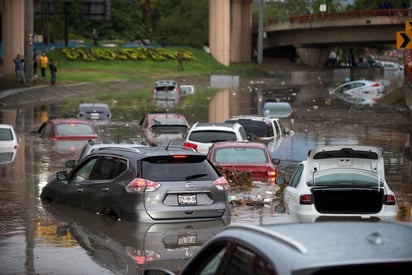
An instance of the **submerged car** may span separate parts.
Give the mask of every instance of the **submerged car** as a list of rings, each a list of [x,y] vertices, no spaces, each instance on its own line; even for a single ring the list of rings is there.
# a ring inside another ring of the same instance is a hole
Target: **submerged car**
[[[77,118],[89,120],[99,122],[107,122],[111,120],[112,115],[109,107],[108,104],[102,103],[81,103],[78,105],[77,112]]]
[[[11,163],[14,161],[19,145],[18,139],[16,134],[12,125],[8,124],[0,124],[0,164],[4,164]]]
[[[152,146],[165,145],[170,143],[179,144],[183,144],[184,139],[183,136],[190,128],[190,125],[186,118],[183,114],[173,113],[149,113],[144,116],[140,122],[141,127],[142,126],[145,137],[148,144]]]
[[[390,221],[396,220],[398,209],[395,195],[389,187],[385,177],[383,154],[383,150],[377,147],[360,145],[344,146],[323,146],[310,150],[306,159],[299,164],[292,174],[283,194],[284,205],[293,220],[301,222],[310,222],[326,220],[343,219],[357,220]]]
[[[210,123],[196,122],[191,128],[185,136],[185,141],[183,145],[186,147],[194,149],[199,152],[206,155],[208,154],[209,150],[213,143],[223,141],[245,141],[249,140],[246,132],[242,125],[238,123]]]
[[[290,117],[293,111],[292,106],[287,102],[268,101],[264,103],[262,110],[264,116],[266,116],[278,118],[285,118]]]
[[[340,99],[346,102],[355,104],[366,105],[372,105],[376,103],[379,98],[383,97],[385,90],[385,86],[381,83],[369,80],[356,80],[354,81],[350,81],[343,84],[334,89],[333,93]]]
[[[277,169],[276,165],[278,165],[280,161],[271,157],[270,152],[265,144],[258,142],[218,142],[213,144],[208,153],[208,157],[216,167],[228,172],[237,171],[246,171],[250,172],[250,179],[255,183],[270,184],[274,184],[277,176]]]
[[[180,88],[179,84],[175,81],[171,80],[159,80],[154,83],[153,92],[152,90],[153,99],[157,100],[158,101],[172,102],[175,104],[179,103],[180,97]]]
[[[412,266],[412,228],[411,224],[382,222],[377,223],[355,222],[323,222],[321,223],[286,223],[266,225],[231,224],[213,237],[193,256],[178,274],[182,275],[197,274],[235,274],[239,275],[260,274],[270,275],[283,274],[309,275],[334,274],[409,274]],[[175,274],[171,271],[157,268],[145,269],[145,275]]]
[[[98,136],[94,126],[86,120],[70,118],[66,119],[51,119],[45,122],[40,126],[38,130],[33,133],[42,138],[50,139],[54,150],[60,153],[78,153],[83,147],[90,139],[95,140],[99,137]]]
[[[47,183],[43,188],[41,194],[41,200],[62,203],[115,217],[122,220],[132,220],[142,222],[164,222],[201,221],[219,219],[230,221],[230,209],[227,192],[228,182],[209,161],[206,156],[183,147],[160,147],[103,149],[91,154],[80,161],[70,172],[64,171],[57,172],[55,179]]]

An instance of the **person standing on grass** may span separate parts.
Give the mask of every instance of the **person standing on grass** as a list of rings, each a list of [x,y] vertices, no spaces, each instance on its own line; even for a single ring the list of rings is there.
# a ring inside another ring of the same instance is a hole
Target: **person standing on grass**
[[[39,61],[41,71],[41,75],[44,79],[46,76],[46,69],[49,61],[45,51],[43,51],[41,57],[40,56]]]
[[[56,84],[57,72],[57,62],[53,59],[50,60],[49,70],[50,68],[51,80],[51,85],[55,85]]]
[[[18,54],[17,55],[13,60],[13,61],[15,65],[16,78],[16,82],[17,84],[26,83],[25,75],[24,70],[24,60],[22,56],[23,55]]]
[[[183,54],[180,50],[177,55],[178,63],[178,70],[184,71],[182,70],[184,70],[183,65]]]
[[[92,31],[92,35],[94,43],[94,46],[97,46],[98,44],[98,33],[96,29],[93,29]]]

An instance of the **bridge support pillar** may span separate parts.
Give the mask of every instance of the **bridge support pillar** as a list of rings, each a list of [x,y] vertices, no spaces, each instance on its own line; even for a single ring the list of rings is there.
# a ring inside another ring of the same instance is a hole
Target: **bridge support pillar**
[[[330,51],[328,48],[312,48],[296,47],[296,52],[302,64],[304,64],[313,67],[323,67],[326,63],[328,60],[329,55]]]
[[[14,72],[14,65],[12,59],[19,53],[24,55],[24,20],[24,16],[25,4],[25,0],[16,0],[12,1],[0,1],[0,12],[2,20],[1,24],[2,28],[3,53],[3,60],[2,69],[3,73],[10,73]]]
[[[232,62],[246,62],[251,60],[252,52],[252,0],[209,0],[209,44],[210,52],[217,61],[224,65],[228,66]]]

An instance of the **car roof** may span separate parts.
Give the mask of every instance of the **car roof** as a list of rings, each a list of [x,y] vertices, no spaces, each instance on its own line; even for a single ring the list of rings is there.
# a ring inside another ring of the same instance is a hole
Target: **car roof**
[[[161,156],[171,156],[178,155],[195,156],[205,158],[207,158],[207,156],[198,152],[194,151],[193,149],[180,146],[171,145],[167,146],[161,146],[151,147],[151,146],[136,148],[103,148],[97,152],[93,152],[91,155],[100,154],[106,154],[119,155],[129,157],[134,157],[138,159],[143,159],[148,157]]]
[[[231,129],[235,129],[237,127],[243,127],[238,123],[215,123],[201,122],[197,122],[192,126],[192,130],[197,130],[212,129],[220,130],[218,129],[223,129],[227,130],[227,128]]]
[[[0,124],[0,128],[7,129],[13,129],[13,126],[9,124]]]
[[[212,147],[216,149],[225,148],[258,148],[267,149],[267,146],[263,143],[259,142],[241,141],[219,141],[221,142],[217,142],[213,143]]]
[[[303,223],[284,223],[260,226],[244,224],[237,224],[233,223],[213,238],[228,239],[235,238],[243,242],[247,242],[270,257],[277,268],[283,267],[287,269],[298,270],[324,266],[354,265],[353,264],[407,261],[412,261],[412,226],[408,224],[395,222],[381,222],[377,223],[363,222],[337,221],[333,222]],[[279,274],[293,274],[280,269]],[[274,245],[266,245],[272,243]]]
[[[157,80],[154,85],[157,86],[173,85],[176,85],[177,84],[176,81],[172,80]]]

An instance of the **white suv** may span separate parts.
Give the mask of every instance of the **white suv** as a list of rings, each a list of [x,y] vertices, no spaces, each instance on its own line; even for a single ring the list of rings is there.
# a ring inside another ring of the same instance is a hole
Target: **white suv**
[[[248,139],[246,132],[242,125],[238,123],[200,123],[198,122],[193,125],[189,131],[185,136],[185,140],[184,145],[186,147],[192,148],[203,154],[208,154],[208,152],[213,143],[221,141],[247,141]]]

